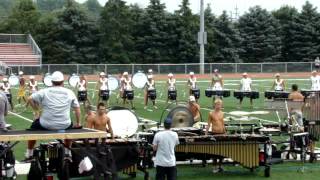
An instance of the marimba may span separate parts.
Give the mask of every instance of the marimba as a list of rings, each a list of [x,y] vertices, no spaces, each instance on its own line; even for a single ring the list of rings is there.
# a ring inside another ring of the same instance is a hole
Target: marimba
[[[240,99],[244,97],[255,99],[258,99],[259,97],[259,92],[257,91],[234,91],[234,97],[238,99]]]
[[[288,99],[288,97],[290,93],[289,92],[281,91],[266,91],[265,94],[265,98],[270,99],[274,99],[272,98],[279,99]]]
[[[318,95],[319,96],[320,95],[320,91],[308,90],[301,90],[301,93],[304,97],[308,97],[312,95]]]
[[[205,92],[205,96],[211,98],[213,96],[228,97],[230,96],[230,90],[218,90],[206,89]]]
[[[243,135],[228,135],[190,136],[182,137],[184,136],[179,136],[180,144],[176,146],[176,156],[177,160],[183,160],[190,159],[194,158],[204,160],[209,159],[217,155],[227,158],[231,158],[233,161],[238,163],[247,168],[254,169],[260,166],[265,166],[266,170],[264,175],[269,176],[270,170],[268,159],[271,155],[267,154],[267,150],[270,139],[269,137],[261,135],[241,134]],[[260,149],[262,144],[263,149]]]

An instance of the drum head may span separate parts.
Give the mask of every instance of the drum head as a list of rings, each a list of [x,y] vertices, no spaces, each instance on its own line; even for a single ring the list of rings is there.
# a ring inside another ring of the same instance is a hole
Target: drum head
[[[52,86],[52,78],[51,74],[47,73],[44,77],[43,80],[43,84],[44,82],[45,86],[50,87]]]
[[[143,73],[139,72],[135,74],[134,74],[132,78],[132,82],[135,87],[138,88],[144,88],[145,85],[148,80],[146,75]]]
[[[11,74],[13,75],[10,75],[10,78],[9,76],[8,81],[11,86],[15,86],[19,84],[19,77],[15,75]]]
[[[190,110],[185,106],[180,105],[175,107],[168,113],[167,119],[168,118],[172,119],[172,123],[171,127],[173,128],[188,127],[193,127],[191,126],[195,123],[194,122],[193,116]]]
[[[78,82],[80,82],[80,77],[78,75],[74,74],[70,76],[68,80],[69,85],[74,88],[76,87]]]
[[[109,90],[113,91],[117,89],[118,89],[119,85],[119,83],[118,79],[112,76],[109,76],[108,79],[108,84]]]
[[[114,135],[117,136],[124,138],[133,136],[137,131],[138,129],[138,119],[136,115],[134,113],[127,109],[125,108],[117,107],[115,108],[111,108],[107,113],[108,117],[110,118],[111,124],[113,131]]]

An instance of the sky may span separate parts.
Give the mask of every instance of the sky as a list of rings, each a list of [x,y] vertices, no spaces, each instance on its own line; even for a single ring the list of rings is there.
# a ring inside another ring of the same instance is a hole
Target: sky
[[[265,8],[270,11],[275,10],[279,8],[284,5],[288,5],[296,7],[299,11],[306,0],[204,0],[204,5],[210,4],[214,14],[220,15],[224,9],[231,15],[231,11],[234,17],[236,10],[234,9],[238,8],[239,15],[241,15],[245,12],[248,11],[249,7],[256,6],[254,5],[259,5],[263,8]],[[172,12],[178,8],[182,0],[161,0],[161,3],[165,3],[168,11]],[[199,13],[200,7],[200,0],[189,0],[191,9],[195,13]],[[142,7],[146,7],[150,0],[122,0],[127,2],[128,5],[136,3]],[[309,2],[318,8],[318,11],[320,11],[320,0],[309,0]],[[98,0],[103,7],[107,0]],[[83,2],[87,0],[77,0],[79,2]]]

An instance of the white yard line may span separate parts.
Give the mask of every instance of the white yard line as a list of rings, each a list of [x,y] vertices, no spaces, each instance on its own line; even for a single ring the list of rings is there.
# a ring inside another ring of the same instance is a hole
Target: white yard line
[[[20,115],[12,112],[10,111],[9,110],[9,114],[11,114],[20,118],[29,122],[33,122],[34,121],[30,119]]]

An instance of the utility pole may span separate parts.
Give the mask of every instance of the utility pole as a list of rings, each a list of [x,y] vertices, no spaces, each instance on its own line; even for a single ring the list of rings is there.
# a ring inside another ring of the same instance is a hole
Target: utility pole
[[[204,74],[204,59],[205,55],[204,51],[205,45],[207,42],[207,37],[204,27],[204,0],[200,0],[200,32],[198,34],[198,42],[200,46],[200,74]]]

